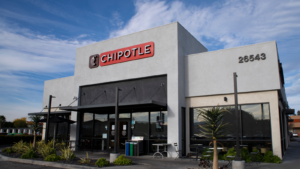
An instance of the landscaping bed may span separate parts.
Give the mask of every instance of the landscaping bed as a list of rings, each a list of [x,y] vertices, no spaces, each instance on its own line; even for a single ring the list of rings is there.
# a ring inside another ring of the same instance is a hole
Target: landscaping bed
[[[128,159],[122,155],[118,158],[112,163],[103,158],[97,159],[93,159],[89,158],[88,153],[86,153],[86,158],[80,158],[76,157],[74,153],[68,148],[65,148],[65,144],[64,146],[63,143],[58,143],[55,145],[56,149],[53,149],[53,143],[52,141],[46,145],[42,141],[38,142],[37,147],[33,148],[31,144],[23,143],[25,142],[21,141],[16,143],[11,147],[7,147],[0,152],[1,155],[12,158],[26,159],[39,161],[43,161],[59,163],[67,164],[84,166],[91,167],[106,167],[113,166],[134,165],[138,165],[133,163],[130,159]]]

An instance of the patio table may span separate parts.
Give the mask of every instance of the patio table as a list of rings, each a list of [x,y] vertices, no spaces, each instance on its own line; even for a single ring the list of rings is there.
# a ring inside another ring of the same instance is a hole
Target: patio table
[[[161,155],[163,160],[163,154],[162,153],[164,152],[168,153],[166,149],[167,146],[172,145],[168,143],[159,143],[157,144],[153,144],[151,145],[157,146],[157,152],[156,151],[153,155],[153,159],[157,153],[158,156],[159,155]],[[163,146],[164,148],[165,149],[161,152],[159,150],[159,146]]]

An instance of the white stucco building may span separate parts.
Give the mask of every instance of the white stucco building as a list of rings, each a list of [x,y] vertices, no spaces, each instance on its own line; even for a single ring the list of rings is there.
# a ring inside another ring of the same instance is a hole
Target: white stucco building
[[[287,134],[287,119],[284,113],[288,108],[284,86],[284,79],[275,41],[268,42],[210,52],[182,26],[177,22],[88,45],[77,49],[74,76],[46,81],[44,87],[43,107],[48,106],[49,94],[57,97],[52,100],[52,112],[57,108],[61,109],[51,113],[76,121],[69,129],[65,126],[58,127],[58,133],[76,141],[76,150],[111,151],[114,147],[114,122],[116,87],[121,89],[119,99],[119,128],[120,132],[118,143],[120,150],[124,149],[124,142],[134,136],[144,136],[144,154],[150,154],[154,151],[152,143],[177,143],[185,156],[190,150],[190,144],[202,144],[208,146],[210,141],[201,136],[200,126],[202,119],[197,117],[197,108],[211,108],[217,105],[231,109],[234,105],[233,73],[237,72],[238,96],[238,103],[242,117],[241,121],[242,137],[243,144],[248,144],[248,151],[258,147],[262,151],[271,150],[281,158],[289,143],[289,138]],[[224,120],[231,123],[226,133],[219,140],[225,151],[235,145],[234,124],[233,114],[228,114]],[[168,148],[171,156],[175,156],[173,145]],[[78,98],[74,103],[68,106],[73,100],[74,96]],[[69,131],[70,135],[64,133]]]

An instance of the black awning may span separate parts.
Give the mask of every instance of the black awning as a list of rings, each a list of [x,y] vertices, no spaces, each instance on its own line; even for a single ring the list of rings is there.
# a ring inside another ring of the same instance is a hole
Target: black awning
[[[53,116],[49,118],[49,122],[52,123],[62,123],[66,122],[70,124],[71,124],[76,122],[68,119],[61,118],[56,116]],[[47,119],[43,119],[38,122],[47,122]]]
[[[294,122],[294,119],[288,119],[288,122]]]
[[[51,115],[70,115],[71,113],[71,111],[53,111],[55,112],[50,112]],[[48,112],[35,112],[33,113],[28,113],[28,115],[42,115],[43,116],[48,114]]]
[[[131,103],[119,103],[119,109],[128,109],[145,108],[164,108],[168,105],[165,103],[163,103],[152,100],[148,101]],[[98,110],[110,110],[108,109],[114,110],[115,106],[115,103],[109,103],[107,104],[94,105],[78,106],[60,107],[60,110],[77,111],[81,111]]]
[[[295,110],[293,109],[285,109],[284,112],[286,114],[295,114]]]

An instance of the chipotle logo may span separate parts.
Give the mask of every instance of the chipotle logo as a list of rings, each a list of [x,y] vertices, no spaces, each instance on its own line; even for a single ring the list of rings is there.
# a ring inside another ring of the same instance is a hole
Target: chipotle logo
[[[154,56],[154,42],[149,42],[145,43],[128,47],[115,50],[102,53],[100,55],[96,54],[89,57],[89,67],[91,68],[95,68],[99,66],[105,66],[118,63],[134,60],[150,57]]]

